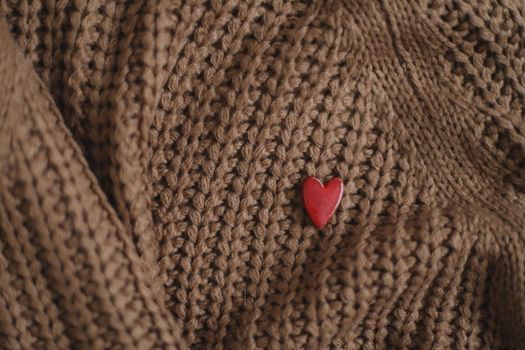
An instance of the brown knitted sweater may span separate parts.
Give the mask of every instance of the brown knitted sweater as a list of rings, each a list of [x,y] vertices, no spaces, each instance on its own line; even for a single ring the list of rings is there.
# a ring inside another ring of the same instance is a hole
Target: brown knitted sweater
[[[176,348],[239,349],[525,349],[525,4],[519,0],[140,0],[0,0],[0,349],[172,349]],[[325,181],[337,176],[344,182],[343,200],[324,229],[314,228],[301,203],[301,183],[309,175]]]

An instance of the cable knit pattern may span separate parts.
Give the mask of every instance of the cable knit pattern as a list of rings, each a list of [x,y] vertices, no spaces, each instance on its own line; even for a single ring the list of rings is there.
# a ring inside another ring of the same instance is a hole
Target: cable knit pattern
[[[135,1],[113,0],[0,0],[0,349],[331,349],[525,349],[525,6],[519,0],[145,0]],[[344,181],[343,199],[333,217],[321,231],[312,226],[300,202],[301,182],[309,175],[324,181],[336,176]]]

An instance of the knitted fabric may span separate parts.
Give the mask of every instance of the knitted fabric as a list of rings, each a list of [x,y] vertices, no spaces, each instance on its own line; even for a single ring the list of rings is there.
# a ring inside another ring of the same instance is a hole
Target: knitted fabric
[[[241,0],[56,0],[0,0],[0,349],[173,349],[177,348],[239,349],[525,349],[525,6],[520,0]],[[343,201],[322,231],[313,227],[300,202],[301,182],[309,175],[326,182],[337,175],[344,183]]]

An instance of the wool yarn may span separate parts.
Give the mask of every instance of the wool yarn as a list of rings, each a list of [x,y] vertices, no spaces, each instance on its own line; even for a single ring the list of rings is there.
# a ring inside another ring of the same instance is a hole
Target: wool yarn
[[[0,349],[452,349],[525,349],[525,5],[519,0],[62,0],[0,0]],[[308,175],[325,181],[338,176],[344,183],[343,200],[323,230],[313,227],[301,203],[301,184]]]

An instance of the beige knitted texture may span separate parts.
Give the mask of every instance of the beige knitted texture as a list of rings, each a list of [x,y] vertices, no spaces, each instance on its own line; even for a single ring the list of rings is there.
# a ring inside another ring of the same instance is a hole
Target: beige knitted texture
[[[1,0],[0,11],[6,22],[0,26],[0,321],[0,348],[12,349],[149,349],[153,348],[266,349],[525,349],[525,164],[525,7],[519,0],[371,0],[287,1],[283,0],[75,1]],[[306,175],[326,181],[337,175],[344,181],[343,200],[325,229],[314,229],[302,207],[299,188]]]

